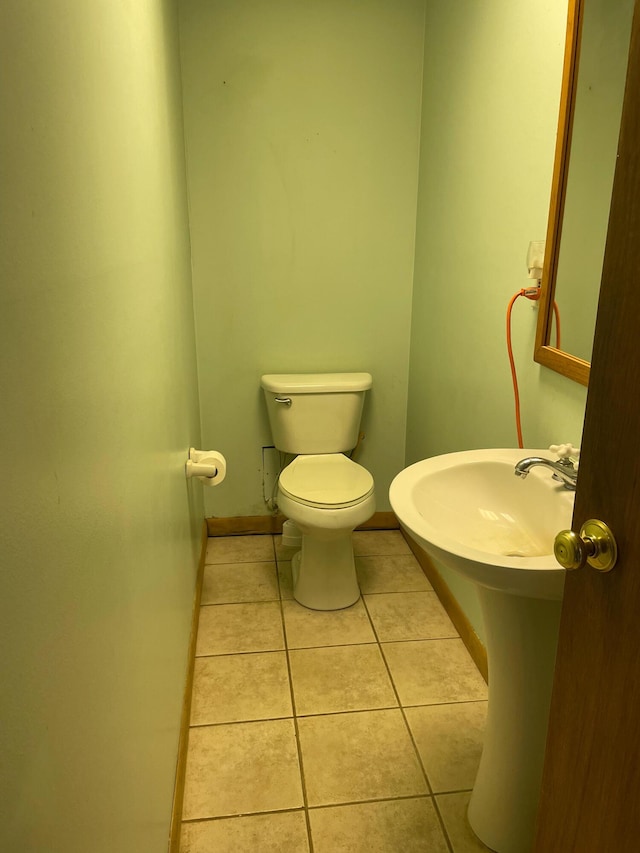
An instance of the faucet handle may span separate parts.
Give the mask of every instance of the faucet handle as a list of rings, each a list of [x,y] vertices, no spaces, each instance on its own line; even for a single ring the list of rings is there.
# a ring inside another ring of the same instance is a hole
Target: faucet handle
[[[580,455],[580,448],[574,448],[572,444],[568,443],[567,444],[553,445],[548,446],[550,451],[557,454],[560,460],[571,459],[578,460]]]

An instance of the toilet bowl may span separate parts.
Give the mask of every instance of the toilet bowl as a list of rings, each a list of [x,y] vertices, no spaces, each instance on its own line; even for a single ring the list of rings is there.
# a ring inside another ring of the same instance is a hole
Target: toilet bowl
[[[351,534],[354,528],[369,519],[376,509],[372,474],[343,454],[357,446],[365,393],[373,384],[369,373],[339,373],[334,374],[266,374],[261,379],[275,448],[297,456],[280,474],[276,501],[281,512],[299,527],[301,534],[301,549],[292,560],[294,599],[308,608],[320,610],[341,609],[354,604],[360,596],[356,575]]]
[[[300,455],[282,471],[279,482],[277,502],[284,515],[296,523],[302,534],[302,548],[292,559],[294,599],[310,609],[329,610],[345,608],[355,603],[361,597],[356,575],[351,535],[354,528],[369,519],[375,510],[374,480],[368,471],[342,454]]]

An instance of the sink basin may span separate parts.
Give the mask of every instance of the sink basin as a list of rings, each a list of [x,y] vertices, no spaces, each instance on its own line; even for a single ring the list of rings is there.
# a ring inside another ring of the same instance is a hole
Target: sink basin
[[[499,853],[530,853],[533,846],[536,814],[540,791],[565,573],[553,556],[554,537],[561,529],[571,527],[574,495],[552,479],[552,471],[543,467],[534,467],[525,479],[514,476],[515,463],[528,456],[552,457],[548,450],[494,449],[454,453],[423,460],[400,472],[390,486],[390,503],[402,527],[429,555],[475,584],[484,620],[489,677],[488,709],[481,759],[468,810],[469,824],[485,845]]]
[[[423,460],[404,469],[394,480],[390,489],[390,503],[403,527],[426,551],[446,565],[478,584],[514,594],[546,599],[561,600],[564,586],[564,571],[553,556],[553,544],[556,533],[571,526],[574,494],[552,479],[552,472],[542,467],[533,468],[526,479],[515,477],[514,465],[527,456],[551,457],[548,451],[512,449],[489,450],[485,449],[448,454]]]

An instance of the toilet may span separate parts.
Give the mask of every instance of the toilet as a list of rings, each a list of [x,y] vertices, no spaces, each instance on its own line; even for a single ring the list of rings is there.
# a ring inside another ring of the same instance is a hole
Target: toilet
[[[292,565],[294,598],[302,605],[315,610],[345,609],[361,597],[356,576],[352,542],[352,529],[368,520],[375,511],[374,483],[371,474],[344,454],[356,447],[365,394],[373,382],[369,373],[329,373],[324,374],[268,374],[261,377],[274,444],[279,451],[297,456],[280,474],[276,502],[283,514],[298,527],[302,535],[300,551],[293,556]]]

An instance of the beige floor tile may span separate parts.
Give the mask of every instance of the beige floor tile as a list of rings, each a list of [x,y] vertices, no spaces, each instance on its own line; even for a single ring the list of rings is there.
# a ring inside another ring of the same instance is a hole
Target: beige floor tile
[[[411,552],[404,538],[399,530],[382,530],[380,531],[354,531],[353,536],[353,542],[354,554],[357,556],[410,554]]]
[[[433,590],[430,583],[413,555],[390,555],[386,556],[364,556],[355,558],[356,568],[360,589],[363,594],[401,592]]]
[[[282,562],[278,562],[277,567],[278,577],[280,592],[280,596],[282,600],[289,600],[293,599],[293,590],[292,565],[290,561],[286,561]]]
[[[280,602],[260,602],[239,604],[209,605],[201,607],[196,649],[196,655],[232,654],[242,652],[280,650],[284,648]]]
[[[298,722],[305,780],[309,805],[327,805],[366,800],[419,795],[427,792],[426,784],[400,710],[394,709],[299,718]]]
[[[244,536],[212,537],[208,538],[205,560],[205,564],[222,564],[238,562],[252,562],[271,561],[275,560],[273,541],[273,537],[269,535],[242,535]]]
[[[361,600],[346,609],[331,611],[315,611],[302,606],[297,601],[282,601],[288,649],[322,646],[345,645],[375,642],[375,636],[366,611]]]
[[[191,716],[191,725],[203,725],[227,722],[272,719],[292,716],[292,710],[287,662],[285,652],[266,652],[258,653],[196,658],[195,663]]]
[[[290,651],[290,668],[297,714],[302,715],[396,707],[398,703],[383,659],[377,644],[364,645],[337,646],[324,648],[299,649]]]
[[[202,597],[201,604],[217,604],[275,600],[279,600],[279,594],[276,567],[276,562],[265,562],[253,562],[206,565],[204,571]]]
[[[436,640],[390,643],[382,644],[382,649],[403,706],[447,703],[464,701],[485,700],[487,696],[487,686],[460,639]]]
[[[444,853],[447,849],[413,745],[377,645],[374,624],[416,744],[435,792],[454,853],[477,853],[488,849],[474,836],[466,820],[467,793],[441,793],[471,787],[478,761],[487,688],[399,531],[356,531],[353,538],[359,581],[366,599],[343,611],[311,611],[293,600],[290,559],[293,549],[283,549],[277,536],[246,536],[209,539],[195,672],[183,826],[180,853],[201,853],[258,850],[268,853],[305,853],[309,851],[283,635],[280,596],[284,613],[304,769],[316,853],[388,853],[420,851]]]
[[[183,813],[184,820],[300,808],[303,804],[302,792],[294,725],[292,719],[190,728]]]
[[[181,830],[180,853],[248,853],[253,850],[262,853],[308,853],[309,849],[305,816],[302,811],[254,815],[183,824]]]
[[[290,561],[295,553],[301,549],[298,547],[282,546],[282,536],[277,534],[274,538],[274,545],[277,562],[286,561]]]
[[[483,853],[491,850],[479,840],[468,824],[467,814],[470,792],[460,793],[442,794],[437,796],[436,800],[445,825],[446,830],[453,848],[454,853]]]
[[[473,788],[482,752],[484,728],[486,717],[487,701],[465,703],[437,705],[407,708],[405,714],[433,791],[437,792],[458,791]]]
[[[431,798],[420,798],[357,804],[315,809],[310,810],[310,822],[315,853],[401,853],[448,853],[448,848]]]
[[[458,637],[458,633],[441,604],[435,592],[403,592],[364,596],[366,605],[380,642],[392,641]]]

